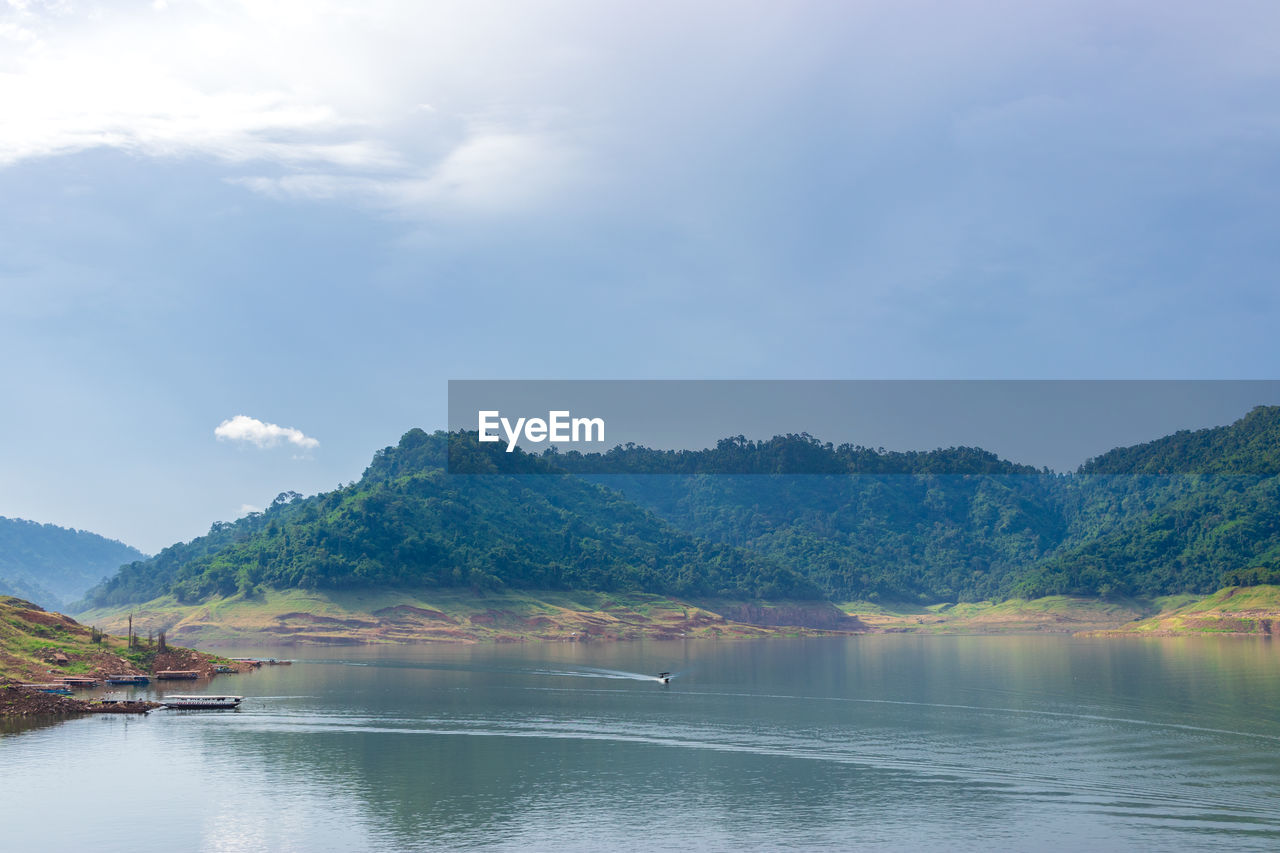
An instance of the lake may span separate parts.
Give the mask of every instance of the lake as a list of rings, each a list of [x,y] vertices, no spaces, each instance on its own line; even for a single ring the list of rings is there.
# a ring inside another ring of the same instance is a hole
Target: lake
[[[146,717],[94,716],[54,724],[7,721],[0,737],[0,806],[6,850],[76,847],[138,851],[254,851],[695,849],[1274,850],[1280,847],[1280,646],[1257,639],[1082,639],[1059,636],[953,637],[870,635],[842,638],[588,644],[238,649],[228,654],[297,658],[297,664],[168,688],[172,692],[234,692],[248,697],[238,711],[155,711]],[[677,674],[666,687],[652,677],[664,669]]]

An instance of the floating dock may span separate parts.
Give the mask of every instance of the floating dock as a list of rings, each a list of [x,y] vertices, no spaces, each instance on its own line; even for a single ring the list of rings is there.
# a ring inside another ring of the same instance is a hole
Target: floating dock
[[[160,670],[155,673],[156,680],[195,680],[199,678],[201,674],[196,670]]]
[[[108,675],[103,679],[107,684],[114,685],[148,685],[150,682],[150,677],[143,675],[138,675],[123,674],[119,675]]]

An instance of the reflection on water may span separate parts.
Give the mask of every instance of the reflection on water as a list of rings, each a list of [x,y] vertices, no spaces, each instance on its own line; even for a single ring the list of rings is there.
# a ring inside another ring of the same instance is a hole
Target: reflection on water
[[[62,717],[33,716],[35,717],[0,717],[0,735],[11,735],[47,727],[55,726],[65,721]]]
[[[943,847],[954,849],[1275,849],[1280,840],[1280,653],[1272,642],[1217,640],[1088,640],[1057,637],[923,637],[896,635],[817,640],[451,647],[385,647],[313,650],[300,662],[214,682],[249,697],[239,711],[86,718],[51,727],[6,726],[0,745],[6,787],[0,809],[18,850],[119,840],[144,820],[148,833],[128,836],[130,850],[355,850],[685,848],[706,850]],[[668,686],[656,681],[661,670],[681,674]]]

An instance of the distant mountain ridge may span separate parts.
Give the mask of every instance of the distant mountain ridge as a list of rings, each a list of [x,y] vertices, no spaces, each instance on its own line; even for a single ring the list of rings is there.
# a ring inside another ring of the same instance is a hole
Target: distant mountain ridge
[[[146,558],[142,552],[123,543],[86,531],[21,519],[0,517],[0,593],[11,594],[55,610],[81,597],[88,589],[116,571],[121,565]]]
[[[587,465],[575,454],[509,454],[468,434],[412,431],[376,455],[358,484],[310,498],[283,494],[266,512],[212,528],[209,535],[127,566],[87,596],[94,606],[140,601],[170,594],[185,602],[270,588],[452,587],[626,590],[690,596],[873,598],[926,602],[1008,598],[1012,596],[1207,593],[1230,583],[1262,583],[1280,580],[1280,407],[1258,407],[1230,426],[1180,433],[1102,455],[1068,475],[1019,466],[976,447],[893,454],[794,434],[757,442],[731,437],[704,451],[677,453],[632,446],[617,448]],[[450,470],[507,472],[472,476],[446,473],[446,453]]]

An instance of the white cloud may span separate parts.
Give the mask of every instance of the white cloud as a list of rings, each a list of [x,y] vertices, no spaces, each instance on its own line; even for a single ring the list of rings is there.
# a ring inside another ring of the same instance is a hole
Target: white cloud
[[[298,429],[265,422],[245,415],[238,415],[230,419],[225,420],[215,429],[214,433],[218,440],[241,442],[254,445],[262,449],[272,448],[286,442],[304,450],[312,450],[319,446],[318,440],[308,436]]]
[[[242,503],[237,518],[245,516],[252,513],[259,513],[263,511],[263,508],[247,503]]]
[[[391,177],[344,174],[329,172],[298,172],[276,177],[268,176],[235,177],[228,181],[269,197],[311,200],[354,199],[380,209],[416,216],[511,213],[530,209],[541,199],[575,184],[574,174],[582,174],[583,160],[566,145],[546,135],[491,132],[476,133],[431,168],[420,172],[405,171]]]

